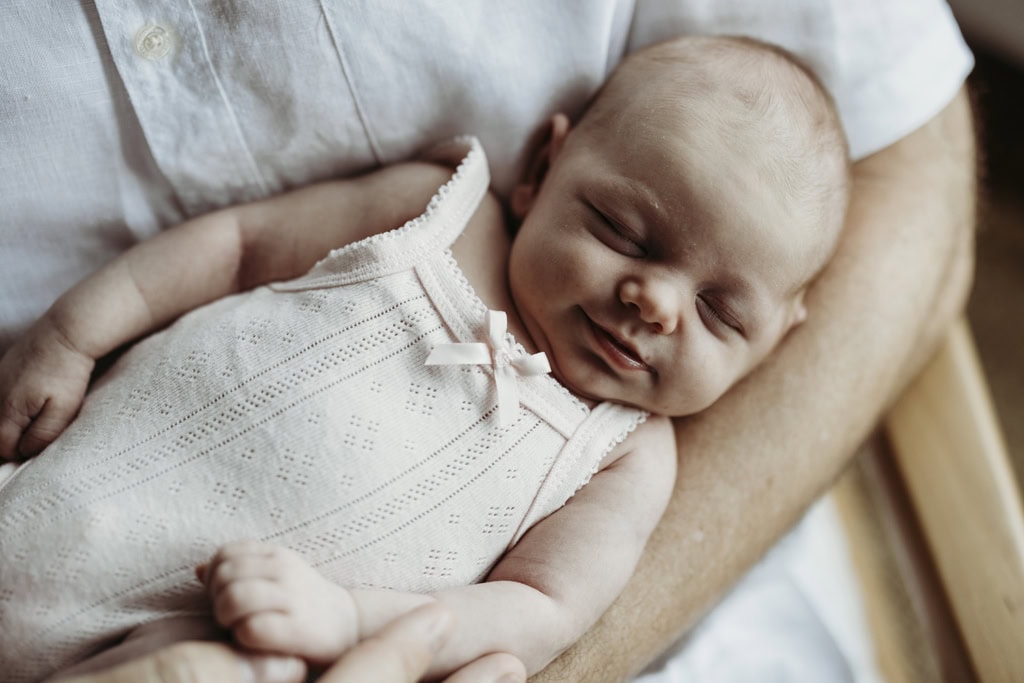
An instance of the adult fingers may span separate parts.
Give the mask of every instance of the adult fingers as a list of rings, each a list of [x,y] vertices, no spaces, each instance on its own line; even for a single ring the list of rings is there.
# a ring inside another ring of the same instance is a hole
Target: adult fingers
[[[474,661],[457,671],[443,681],[447,683],[524,683],[527,677],[524,664],[516,657],[508,653],[492,653]]]
[[[105,671],[70,678],[60,679],[59,683],[303,683],[306,671],[305,664],[298,658],[268,655],[243,655],[224,643],[191,641],[179,643]]]
[[[320,683],[362,683],[367,680],[379,683],[416,683],[426,671],[433,657],[450,634],[453,624],[453,616],[448,609],[439,603],[432,603],[416,609],[397,619],[380,631],[357,644],[319,679]]]

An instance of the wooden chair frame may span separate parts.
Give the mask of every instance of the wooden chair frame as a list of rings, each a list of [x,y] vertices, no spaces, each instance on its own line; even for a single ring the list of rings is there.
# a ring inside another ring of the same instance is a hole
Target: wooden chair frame
[[[867,610],[884,676],[895,683],[937,679],[950,682],[1024,683],[1024,516],[1019,485],[1012,469],[966,319],[957,322],[934,357],[891,409],[884,423],[884,439],[857,463],[861,474],[844,478],[834,493],[850,539],[855,568],[867,596]],[[916,612],[915,623],[932,649],[933,662],[929,666],[899,664],[897,625],[907,604]],[[887,594],[887,582],[871,575],[881,566],[876,553],[895,551],[905,587],[903,603]],[[859,518],[866,514],[877,517],[870,529]],[[880,537],[888,537],[888,550],[876,549]]]

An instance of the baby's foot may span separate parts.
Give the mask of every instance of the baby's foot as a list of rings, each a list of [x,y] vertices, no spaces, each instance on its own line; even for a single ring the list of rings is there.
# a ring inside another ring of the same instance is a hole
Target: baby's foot
[[[296,553],[286,548],[253,541],[244,541],[223,546],[207,564],[196,571],[207,587],[217,622],[232,631],[238,643],[252,649],[300,656],[315,664],[326,664],[334,661],[357,640],[358,628],[356,607],[348,591],[325,578]]]

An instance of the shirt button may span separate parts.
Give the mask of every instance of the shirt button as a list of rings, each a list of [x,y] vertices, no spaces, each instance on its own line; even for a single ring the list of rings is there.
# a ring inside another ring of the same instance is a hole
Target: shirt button
[[[172,31],[167,27],[157,24],[146,24],[135,33],[134,40],[134,50],[141,57],[152,60],[159,60],[170,54],[174,47],[175,40]]]

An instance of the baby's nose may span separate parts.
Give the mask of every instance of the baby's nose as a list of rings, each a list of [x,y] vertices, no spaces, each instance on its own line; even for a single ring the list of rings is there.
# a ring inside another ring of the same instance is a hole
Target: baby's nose
[[[647,324],[652,331],[658,334],[672,334],[677,330],[680,324],[679,308],[677,304],[678,294],[664,284],[654,281],[643,282],[635,281],[623,283],[620,296],[623,302],[635,310],[642,321]]]

